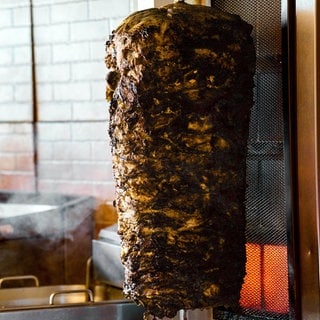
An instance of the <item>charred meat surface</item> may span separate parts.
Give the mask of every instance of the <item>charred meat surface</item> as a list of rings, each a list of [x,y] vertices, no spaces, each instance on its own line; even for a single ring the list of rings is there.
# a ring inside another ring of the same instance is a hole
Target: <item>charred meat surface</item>
[[[118,214],[119,233],[122,240],[121,258],[125,269],[124,293],[129,298],[144,306],[147,313],[159,317],[174,317],[178,310],[223,306],[237,306],[245,272],[246,255],[245,250],[245,217],[246,159],[250,109],[253,103],[253,78],[255,66],[255,53],[252,39],[250,35],[252,27],[236,16],[206,6],[194,6],[179,2],[157,9],[149,9],[132,14],[114,31],[106,45],[107,87],[106,97],[110,102],[110,124],[109,131],[111,139],[114,175],[116,183],[116,198],[115,203]]]

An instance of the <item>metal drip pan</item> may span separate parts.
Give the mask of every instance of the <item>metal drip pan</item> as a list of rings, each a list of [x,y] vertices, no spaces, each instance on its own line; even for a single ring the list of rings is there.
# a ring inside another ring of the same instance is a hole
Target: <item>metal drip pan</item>
[[[17,276],[5,277],[0,279],[0,305],[2,309],[33,306],[38,306],[59,304],[82,303],[89,301],[93,302],[93,295],[91,291],[87,289],[85,285],[79,284],[71,284],[44,286],[39,286],[39,281],[37,277],[33,275],[24,275],[22,276]],[[34,286],[13,287],[3,288],[3,284],[6,283],[12,284],[18,281],[30,281],[34,282]]]
[[[96,300],[92,291],[87,289],[86,285],[67,285],[39,286],[39,281],[34,275],[10,277],[0,279],[0,287],[5,281],[20,280],[34,280],[34,287],[0,288],[0,316],[0,320],[32,320],[36,319],[57,320],[80,320],[84,319],[97,320],[142,320],[144,309],[129,300],[122,299],[118,289],[105,287],[99,289],[100,291]],[[103,297],[107,297],[111,300],[102,300]]]
[[[121,263],[120,256],[121,251],[120,244],[120,238],[117,232],[117,224],[108,227],[101,230],[100,231],[98,240],[92,240],[92,255],[94,270],[95,280],[100,281],[104,283],[115,287],[122,288],[124,279],[124,268]]]
[[[87,291],[84,285],[58,285],[54,286],[25,287],[21,288],[12,288],[0,289],[0,304],[2,309],[6,308],[19,307],[37,306],[59,304],[79,303],[83,303],[94,299],[88,298],[90,291]]]
[[[144,311],[142,307],[139,307],[135,304],[129,301],[117,300],[109,301],[96,303],[92,302],[83,304],[69,305],[60,305],[45,306],[21,308],[17,309],[13,308],[0,311],[0,320],[32,320],[36,319],[57,320],[82,320],[86,319],[95,320],[142,320]]]

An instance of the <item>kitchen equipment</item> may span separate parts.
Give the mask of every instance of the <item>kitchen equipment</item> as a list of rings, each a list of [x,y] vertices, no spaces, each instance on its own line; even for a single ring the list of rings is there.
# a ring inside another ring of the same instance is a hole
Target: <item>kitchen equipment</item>
[[[110,291],[110,300],[101,302],[94,302],[94,297],[92,291],[87,289],[86,286],[80,284],[72,285],[64,285],[40,286],[37,277],[30,275],[18,276],[7,277],[0,279],[0,287],[6,282],[23,281],[30,280],[34,282],[34,286],[30,287],[10,288],[0,288],[0,319],[3,320],[21,320],[37,319],[56,320],[80,320],[84,319],[97,320],[117,320],[121,319],[130,320],[143,320],[143,308],[127,300],[121,299],[115,300],[112,296],[112,291]]]
[[[42,285],[52,285],[81,283],[85,282],[85,268],[87,259],[91,256],[91,241],[93,237],[93,215],[94,201],[92,197],[44,193],[12,192],[0,192],[0,249],[1,255],[0,276],[5,277],[26,274],[35,274],[39,279]]]
[[[48,305],[36,307],[16,308],[7,309],[0,311],[0,320],[33,320],[37,319],[54,320],[99,320],[143,320],[143,308],[136,306],[133,302],[122,300],[114,300],[112,301],[108,301],[96,303],[83,303],[79,304],[57,305],[50,306]]]
[[[96,280],[120,288],[122,288],[124,277],[124,269],[121,263],[120,256],[120,238],[117,232],[117,223],[111,226],[100,230],[98,240],[92,240],[92,249],[93,251],[92,256],[94,272],[94,276]]]
[[[5,277],[0,279],[0,304],[1,308],[22,307],[35,306],[72,303],[83,303],[89,301],[93,302],[93,297],[92,292],[87,290],[86,286],[81,284],[67,285],[40,286],[38,278],[32,275],[24,275],[22,276],[17,276]],[[21,281],[25,281],[30,280],[34,281],[34,286],[7,288],[2,287],[4,283]]]

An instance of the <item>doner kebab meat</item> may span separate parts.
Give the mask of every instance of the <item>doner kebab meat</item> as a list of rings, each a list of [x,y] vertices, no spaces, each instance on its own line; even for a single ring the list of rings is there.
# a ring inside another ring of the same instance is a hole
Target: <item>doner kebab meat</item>
[[[255,51],[251,35],[252,27],[237,16],[207,6],[191,5],[180,1],[171,5],[136,12],[127,17],[113,33],[106,45],[107,87],[106,95],[110,103],[110,132],[116,193],[115,205],[118,213],[118,229],[121,239],[121,258],[125,271],[124,292],[127,297],[144,306],[147,314],[161,318],[175,316],[178,310],[221,306],[232,307],[237,305],[245,273],[246,254],[245,249],[245,217],[246,159],[250,109],[253,104],[253,78],[255,70]]]

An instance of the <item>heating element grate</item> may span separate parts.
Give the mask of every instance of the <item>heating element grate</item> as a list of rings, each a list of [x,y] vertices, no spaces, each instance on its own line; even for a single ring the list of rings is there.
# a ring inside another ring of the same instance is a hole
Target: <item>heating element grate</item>
[[[285,26],[284,15],[287,6],[279,0],[248,0],[242,1],[226,0],[212,1],[212,5],[229,12],[237,14],[253,26],[253,35],[256,47],[257,59],[255,82],[255,104],[252,110],[251,117],[247,167],[247,182],[248,186],[246,207],[247,221],[247,274],[241,294],[240,304],[242,309],[237,312],[220,311],[215,315],[215,319],[275,319],[282,320],[293,319],[293,309],[289,301],[289,287],[287,253],[288,249],[287,238],[286,196],[284,144],[284,121],[283,86],[284,80],[282,66],[286,58],[283,54],[282,41],[283,26]]]

